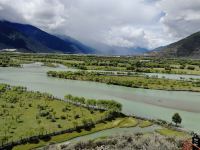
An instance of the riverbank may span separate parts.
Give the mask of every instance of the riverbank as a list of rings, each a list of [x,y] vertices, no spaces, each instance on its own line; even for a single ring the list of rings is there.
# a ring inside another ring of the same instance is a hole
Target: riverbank
[[[199,75],[200,75],[200,64],[198,58],[197,60],[193,59],[175,58],[171,59],[167,58],[160,59],[160,58],[140,56],[121,56],[117,57],[113,56],[109,56],[85,55],[70,55],[48,54],[31,54],[19,53],[21,54],[13,53],[1,53],[1,54],[14,60],[16,60],[22,62],[35,62],[54,63],[61,64],[71,68],[73,68],[85,70],[99,70],[104,71],[102,70],[111,71],[122,71],[133,72],[131,71],[142,73],[157,73],[176,74]]]

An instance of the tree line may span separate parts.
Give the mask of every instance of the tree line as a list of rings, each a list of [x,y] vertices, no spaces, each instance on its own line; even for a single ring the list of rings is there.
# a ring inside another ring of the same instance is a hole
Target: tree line
[[[83,97],[71,96],[73,95],[69,94],[65,96],[65,99],[70,102],[77,105],[87,106],[85,107],[90,108],[102,110],[109,110],[115,112],[121,112],[122,108],[122,104],[119,103],[113,100],[101,100],[91,99],[87,99]]]
[[[47,74],[48,76],[61,78],[75,80],[92,81],[104,83],[108,84],[119,85],[128,87],[139,88],[151,89],[168,90],[173,90],[192,91],[200,91],[199,81],[190,81],[178,80],[159,78],[150,77],[140,76],[116,76],[109,74],[110,75],[106,74],[105,75],[100,72],[77,71],[74,72],[70,71],[69,71],[48,71]]]

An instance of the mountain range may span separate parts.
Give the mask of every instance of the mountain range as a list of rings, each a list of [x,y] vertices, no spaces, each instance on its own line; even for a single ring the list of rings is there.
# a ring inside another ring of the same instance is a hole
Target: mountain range
[[[185,57],[196,58],[200,58],[200,32],[197,32],[187,37],[169,45],[160,47],[155,49],[149,53],[152,54],[150,55],[165,57]]]
[[[111,55],[139,55],[145,52],[147,52],[147,49],[138,47],[125,48],[123,47],[115,47],[107,45],[101,43],[95,44],[94,48],[92,48],[83,44],[77,40],[65,35],[53,35],[46,32],[38,28],[31,25],[24,24],[14,23],[7,21],[0,21],[0,50],[5,49],[15,49],[20,52],[37,53],[60,53],[81,54],[90,54]]]
[[[39,53],[72,53],[91,54],[95,53],[95,49],[89,47],[83,44],[78,41],[68,37],[62,38],[59,37],[48,33],[37,28],[31,25],[20,24],[18,23],[13,23],[6,21],[0,21],[0,49],[18,49],[16,50],[20,52]]]
[[[145,53],[149,52],[149,50],[145,48],[139,47],[125,47],[117,46],[113,46],[106,44],[105,44],[101,42],[92,42],[92,47],[96,48],[97,49],[96,53],[102,55],[141,55]]]
[[[25,24],[14,23],[7,21],[0,21],[0,50],[9,50],[7,49],[15,50],[19,52],[38,53],[56,53],[79,54],[90,54],[113,55],[139,55],[146,54],[151,56],[168,57],[183,57],[200,58],[200,32],[195,33],[181,40],[166,46],[162,46],[150,51],[147,49],[139,47],[133,47],[127,48],[123,47],[109,46],[101,43],[97,43],[92,48],[88,46],[83,44],[77,40],[65,35],[56,35],[50,34],[34,26]]]

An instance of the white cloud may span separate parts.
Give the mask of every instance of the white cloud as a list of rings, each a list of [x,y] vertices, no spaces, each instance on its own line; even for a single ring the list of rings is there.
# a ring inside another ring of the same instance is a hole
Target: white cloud
[[[163,0],[159,2],[158,3],[158,7],[167,15],[164,15],[161,19],[161,23],[163,23],[166,34],[167,32],[171,37],[178,38],[182,38],[200,30],[200,1],[198,0]]]
[[[111,30],[107,33],[105,33],[106,44],[113,46],[122,47],[143,47],[147,45],[148,45],[148,39],[145,38],[145,33],[143,29],[139,28],[137,29],[131,26],[123,26],[121,27],[115,27],[111,28]]]
[[[34,0],[30,1],[24,0],[0,0],[0,18],[15,22],[32,24],[46,31],[58,34],[65,34],[73,37],[90,45],[94,42],[98,42],[115,46],[126,47],[140,47],[153,48],[158,46],[167,44],[199,30],[200,26],[200,0]]]

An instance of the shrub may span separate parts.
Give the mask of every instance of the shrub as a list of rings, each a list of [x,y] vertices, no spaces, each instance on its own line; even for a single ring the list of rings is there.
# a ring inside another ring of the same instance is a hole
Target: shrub
[[[41,117],[44,117],[49,115],[49,112],[47,111],[40,111],[39,114]]]
[[[65,118],[67,117],[63,115],[62,114],[60,118],[63,120],[67,119]]]
[[[76,115],[75,114],[74,119],[77,119],[81,117],[79,115]]]
[[[196,69],[195,68],[194,66],[188,66],[187,69],[192,70]]]
[[[52,119],[52,115],[50,114],[45,118],[48,119]]]
[[[181,65],[180,68],[181,69],[185,69],[185,65]]]
[[[56,121],[55,117],[52,117],[51,120],[51,122],[56,122]]]
[[[63,107],[62,112],[66,112],[66,108],[64,108]]]
[[[58,128],[62,128],[62,127],[59,123],[57,126]]]

